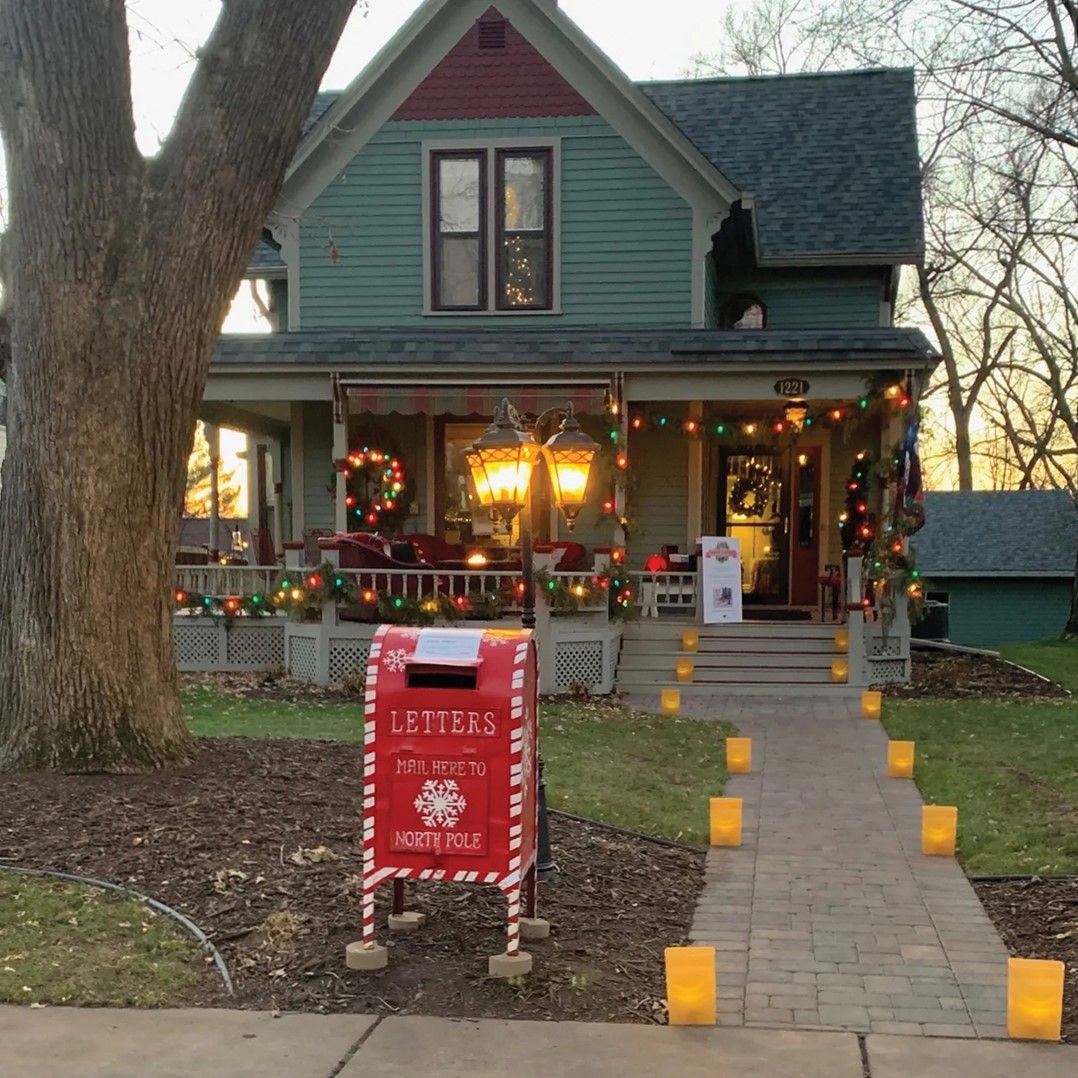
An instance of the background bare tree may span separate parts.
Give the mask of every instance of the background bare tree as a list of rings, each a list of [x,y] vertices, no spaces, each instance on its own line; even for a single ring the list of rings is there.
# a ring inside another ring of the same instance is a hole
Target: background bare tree
[[[1075,303],[1078,185],[1078,2],[1067,0],[759,0],[749,11],[726,15],[723,50],[714,57],[698,57],[694,70],[755,73],[888,64],[914,66],[918,74],[927,235],[927,260],[917,271],[912,317],[929,323],[940,347],[942,363],[933,391],[947,400],[948,424],[935,437],[956,459],[958,488],[973,489],[975,479],[1006,485],[1060,487],[1071,491],[1078,510],[1078,432],[1074,429],[1078,376]],[[1078,634],[1078,556],[1075,589],[1067,634]]]
[[[191,436],[222,318],[299,140],[302,123],[354,0],[227,0],[199,59],[173,128],[156,157],[145,160],[136,147],[124,0],[0,0],[0,123],[7,157],[10,201],[3,270],[10,329],[8,444],[0,510],[0,767],[119,771],[160,767],[189,757],[192,742],[180,715],[171,632],[172,567]]]

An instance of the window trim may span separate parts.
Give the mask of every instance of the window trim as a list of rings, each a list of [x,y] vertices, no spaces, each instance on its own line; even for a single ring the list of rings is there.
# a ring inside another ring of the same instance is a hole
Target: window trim
[[[471,317],[542,317],[562,314],[561,297],[562,226],[561,217],[561,136],[543,136],[539,138],[518,138],[427,140],[421,143],[423,196],[422,249],[423,283],[423,316],[435,318]],[[499,150],[518,151],[545,151],[549,153],[548,222],[550,255],[548,263],[549,308],[499,307],[497,301],[498,266],[489,243],[485,252],[486,306],[482,308],[440,309],[434,306],[437,265],[434,246],[437,223],[434,193],[435,170],[433,164],[436,154],[486,155],[485,210],[486,238],[497,235],[497,218],[502,199],[490,196],[496,185],[497,162]]]
[[[499,147],[495,150],[494,189],[497,194],[493,256],[495,285],[493,296],[495,309],[502,312],[548,311],[554,302],[553,279],[554,253],[553,248],[553,156],[549,147],[536,146],[532,147]],[[547,302],[542,305],[513,305],[508,303],[504,294],[505,282],[502,278],[504,243],[510,231],[518,234],[540,236],[545,240],[546,251],[545,282]],[[506,230],[505,225],[505,162],[508,157],[530,157],[544,159],[544,222],[542,230]]]
[[[429,212],[430,221],[429,246],[429,283],[428,294],[431,308],[441,313],[481,313],[489,306],[489,275],[486,271],[489,243],[487,204],[489,200],[488,152],[484,149],[453,151],[433,151],[430,155]],[[440,161],[453,160],[478,160],[479,184],[478,230],[474,233],[443,233],[440,227],[441,215]],[[462,238],[475,236],[478,240],[478,303],[474,305],[438,305],[442,246],[445,235],[454,235]]]

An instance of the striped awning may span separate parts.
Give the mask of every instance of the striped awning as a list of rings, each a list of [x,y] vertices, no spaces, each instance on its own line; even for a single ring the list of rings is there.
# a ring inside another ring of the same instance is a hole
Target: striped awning
[[[611,389],[609,381],[596,380],[589,382],[563,382],[516,384],[367,384],[341,383],[348,396],[349,413],[453,415],[458,416],[491,415],[502,399],[507,397],[519,412],[535,416],[553,407],[563,407],[570,401],[577,413],[599,415],[604,412]]]

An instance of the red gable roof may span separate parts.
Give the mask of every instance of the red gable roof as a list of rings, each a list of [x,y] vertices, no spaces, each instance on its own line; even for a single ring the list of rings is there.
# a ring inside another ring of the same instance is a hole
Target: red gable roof
[[[596,111],[495,8],[491,7],[468,31],[393,116],[393,120],[445,120],[499,118],[578,116],[596,115]]]

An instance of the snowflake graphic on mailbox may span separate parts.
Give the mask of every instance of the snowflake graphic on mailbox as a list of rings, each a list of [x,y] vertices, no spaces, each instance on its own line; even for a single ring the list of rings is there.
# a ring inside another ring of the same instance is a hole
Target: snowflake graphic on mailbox
[[[414,802],[415,807],[427,828],[439,827],[454,828],[468,804],[454,779],[444,780],[426,780]]]

